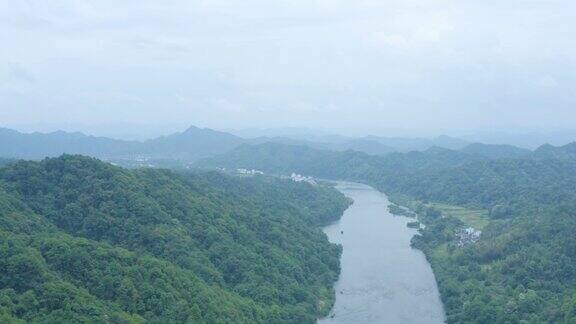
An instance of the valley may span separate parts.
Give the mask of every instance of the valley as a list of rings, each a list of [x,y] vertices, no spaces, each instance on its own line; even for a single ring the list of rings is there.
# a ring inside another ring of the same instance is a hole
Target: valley
[[[433,147],[425,150],[374,155],[354,150],[340,151],[274,142],[258,144],[236,143],[223,152],[197,150],[208,157],[190,159],[191,144],[182,138],[183,146],[163,144],[154,148],[167,156],[160,165],[124,163],[125,168],[85,156],[69,155],[78,149],[62,146],[63,156],[32,161],[19,160],[18,154],[7,154],[0,167],[2,235],[5,248],[3,296],[6,301],[2,315],[7,321],[34,320],[90,321],[112,316],[119,321],[142,322],[170,319],[178,322],[227,319],[236,322],[350,322],[415,322],[424,317],[440,322],[555,321],[572,318],[574,256],[569,233],[576,228],[571,210],[576,204],[574,192],[576,168],[572,143],[561,147],[544,146],[532,152],[509,146],[473,144],[460,149]],[[178,280],[158,282],[147,272],[151,261],[162,269]],[[43,142],[30,138],[29,156],[48,154],[34,147]],[[54,298],[63,288],[71,298],[64,304],[55,304]],[[74,264],[97,252],[103,255],[89,262],[90,269]],[[335,187],[323,179],[345,180]],[[35,306],[21,306],[31,299]],[[392,203],[411,208],[388,207]],[[94,278],[108,278],[95,283]]]

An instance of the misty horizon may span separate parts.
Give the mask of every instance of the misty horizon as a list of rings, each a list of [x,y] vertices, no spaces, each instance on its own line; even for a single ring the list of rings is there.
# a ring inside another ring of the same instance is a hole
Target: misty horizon
[[[285,125],[274,127],[244,127],[238,126],[220,127],[209,124],[203,124],[191,122],[159,123],[112,122],[106,123],[65,123],[61,122],[55,123],[0,123],[0,128],[13,129],[25,133],[31,133],[35,132],[46,133],[59,131],[72,132],[80,132],[88,135],[110,137],[121,139],[147,139],[185,130],[191,126],[216,130],[226,132],[244,134],[255,133],[270,134],[270,136],[280,136],[294,133],[302,133],[309,132],[319,134],[353,137],[379,136],[384,137],[414,137],[431,138],[440,136],[467,137],[473,137],[477,135],[500,134],[519,136],[530,134],[552,135],[565,134],[571,134],[576,135],[576,131],[572,128],[531,128],[527,127],[511,128],[475,128],[471,129],[457,128],[453,129],[435,128],[392,128],[358,129],[319,127],[312,127],[289,125]],[[248,137],[263,136],[267,135],[249,135]]]
[[[129,141],[146,141],[186,132],[189,128],[196,128],[202,130],[212,130],[233,135],[244,139],[273,138],[283,138],[320,143],[341,142],[356,139],[364,139],[371,140],[372,138],[395,139],[433,140],[444,137],[462,140],[469,143],[500,144],[512,145],[533,150],[547,143],[559,147],[576,141],[576,131],[564,130],[547,131],[527,130],[523,131],[503,130],[454,131],[450,132],[402,129],[390,130],[381,130],[375,133],[363,132],[342,132],[338,130],[305,128],[306,127],[254,128],[235,129],[231,128],[220,129],[191,124],[145,125],[124,123],[126,124],[92,125],[74,125],[70,124],[58,125],[31,125],[16,127],[0,125],[0,128],[10,129],[25,134],[47,134],[59,132],[74,133],[80,133],[84,135]]]
[[[460,136],[494,132],[524,133],[572,130],[576,124],[575,100],[571,93],[574,83],[576,43],[563,35],[575,27],[570,15],[574,5],[566,0],[499,3],[442,1],[283,1],[272,3],[254,0],[237,4],[219,0],[190,3],[174,0],[162,5],[151,1],[114,3],[114,11],[109,11],[110,2],[64,1],[49,6],[36,1],[0,4],[0,32],[6,45],[0,56],[0,125],[27,131],[51,131],[59,129],[125,137],[153,137],[193,125],[223,130],[232,129],[307,128],[351,136],[437,136],[442,134]]]

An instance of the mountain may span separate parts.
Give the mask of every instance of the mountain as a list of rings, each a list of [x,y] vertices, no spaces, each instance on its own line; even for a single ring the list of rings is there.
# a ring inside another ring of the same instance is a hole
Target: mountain
[[[469,143],[468,141],[459,138],[443,135],[440,136],[432,140],[432,145],[455,150],[461,148]]]
[[[447,137],[440,137],[435,140],[367,137],[354,139],[331,136],[321,137],[315,136],[294,138],[290,137],[260,137],[249,139],[242,138],[228,133],[205,128],[191,127],[185,131],[141,142],[120,140],[85,135],[81,133],[69,133],[61,131],[50,133],[22,133],[12,130],[0,128],[0,157],[23,159],[41,159],[47,157],[54,157],[64,154],[80,154],[104,159],[126,166],[158,165],[169,166],[184,165],[208,157],[224,153],[244,144],[278,143],[305,146],[316,149],[330,150],[342,152],[352,150],[374,155],[386,155],[398,151],[425,150],[433,146],[448,147],[450,148],[462,144],[459,140]]]
[[[292,127],[286,127],[282,128],[277,128],[259,129],[255,128],[249,129],[237,130],[231,129],[226,131],[237,136],[247,139],[268,138],[279,138],[290,139],[300,141],[323,143],[339,143],[352,139],[348,137],[316,129]]]
[[[337,143],[329,145],[324,146],[325,149],[330,149],[338,151],[345,151],[350,150],[362,152],[373,155],[386,155],[398,151],[398,149],[393,147],[388,146],[377,141],[364,138],[360,138],[356,139],[352,139],[341,143]]]
[[[377,141],[363,138],[353,139],[347,139],[343,141],[333,142],[316,142],[308,140],[304,140],[287,137],[261,137],[259,138],[250,139],[245,141],[246,144],[256,145],[260,144],[271,143],[283,144],[299,146],[303,146],[315,149],[338,151],[349,151],[349,150],[361,152],[373,155],[385,155],[390,153],[397,152],[397,149],[383,145]]]
[[[334,301],[335,294],[332,286],[338,277],[341,248],[330,243],[318,227],[339,218],[350,203],[343,195],[331,188],[266,177],[234,178],[215,173],[177,173],[155,169],[126,170],[91,158],[76,156],[63,156],[36,162],[19,161],[0,168],[0,322],[32,322],[55,323],[69,322],[152,323],[215,322],[256,323],[284,322],[315,323],[318,317],[326,315]]]
[[[506,158],[498,160],[484,160],[472,161],[456,166],[439,169],[431,169],[420,172],[398,176],[396,181],[392,182],[393,186],[388,187],[389,192],[404,194],[425,201],[433,201],[462,206],[473,206],[477,208],[489,209],[500,204],[518,203],[521,199],[525,207],[537,204],[560,204],[569,196],[573,196],[573,186],[576,182],[576,162],[571,160],[555,160],[515,159]]]
[[[358,138],[336,137],[312,137],[308,138],[287,136],[275,137],[259,137],[248,140],[245,144],[261,144],[269,142],[293,145],[305,146],[317,149],[339,151],[346,151],[350,150],[367,153],[373,155],[385,155],[396,152],[424,151],[433,147],[438,147],[450,149],[460,149],[471,143],[460,139],[447,136],[441,136],[432,139],[416,138],[389,137],[367,136]]]
[[[137,151],[142,143],[118,140],[101,137],[88,136],[80,133],[68,133],[60,131],[46,134],[42,133],[33,133],[25,134],[10,129],[0,128],[0,156],[10,158],[35,159],[40,159],[48,156],[53,157],[68,153],[80,154],[93,156],[106,157],[122,155],[133,151]]]
[[[192,126],[183,132],[161,137],[144,142],[139,154],[145,155],[151,158],[158,159],[173,159],[191,161],[217,154],[221,154],[238,146],[246,141],[242,138],[226,133],[205,128],[203,129]]]
[[[361,181],[376,185],[375,181],[390,181],[396,178],[400,174],[432,169],[439,169],[451,166],[457,166],[472,161],[483,159],[461,152],[438,147],[433,147],[423,152],[413,151],[406,153],[393,153],[383,156],[377,156],[355,151],[347,151],[341,152],[316,149],[305,146],[290,145],[275,143],[267,143],[259,145],[244,145],[224,154],[198,161],[195,165],[201,167],[221,167],[230,169],[243,168],[255,169],[267,172],[289,174],[293,172],[325,178]]]
[[[536,149],[532,155],[533,158],[540,159],[576,159],[576,142],[572,142],[563,146],[553,146],[549,144],[543,145]]]
[[[489,130],[465,136],[463,136],[464,139],[473,142],[478,142],[494,144],[508,144],[529,149],[534,150],[543,145],[548,144],[559,146],[572,142],[576,137],[576,130],[556,130],[538,131],[526,132],[515,130],[517,131],[507,131]]]
[[[464,147],[470,143],[464,140],[457,138],[444,135],[432,139],[418,138],[388,137],[368,136],[362,139],[374,141],[391,148],[398,152],[423,151],[433,147],[438,147],[456,150]]]
[[[227,153],[198,161],[194,166],[207,167],[221,167],[230,169],[243,168],[255,169],[267,172],[289,174],[293,172],[313,174],[320,176],[325,176],[333,171],[325,168],[326,161],[337,159],[340,163],[344,163],[348,156],[352,157],[358,155],[367,156],[366,154],[352,151],[343,153],[332,151],[315,149],[307,146],[303,146],[275,143],[271,142],[257,145],[243,145]]]
[[[491,159],[514,158],[520,158],[529,156],[532,152],[530,150],[510,145],[487,144],[477,143],[473,143],[459,150],[468,154],[480,157]]]
[[[89,136],[79,133],[69,133],[60,131],[46,134],[40,133],[33,133],[27,134],[7,129],[0,129],[0,156],[10,158],[33,159],[41,159],[47,157],[54,157],[64,154],[79,154],[112,160],[127,161],[136,159],[173,160],[193,161],[198,159],[225,152],[243,143],[243,139],[230,134],[209,129],[203,129],[191,127],[185,131],[142,142],[117,140],[108,138]]]

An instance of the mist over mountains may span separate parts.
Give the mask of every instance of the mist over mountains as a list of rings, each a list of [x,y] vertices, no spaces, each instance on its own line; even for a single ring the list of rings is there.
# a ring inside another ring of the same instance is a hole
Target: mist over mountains
[[[58,156],[65,153],[87,155],[107,159],[133,159],[137,158],[158,159],[168,159],[192,161],[215,154],[222,153],[243,143],[244,140],[233,135],[208,129],[203,129],[191,127],[185,131],[145,141],[130,141],[91,136],[80,133],[69,133],[61,131],[50,133],[22,133],[8,129],[0,129],[0,156],[12,158],[35,159]]]
[[[143,141],[133,141],[86,135],[82,133],[58,131],[49,133],[24,133],[5,128],[0,128],[0,156],[9,159],[40,159],[59,156],[63,154],[77,154],[91,156],[125,165],[140,166],[166,165],[171,163],[187,164],[229,152],[244,145],[258,145],[270,143],[320,150],[339,152],[353,151],[371,155],[384,156],[394,153],[427,152],[435,148],[456,151],[477,158],[515,158],[531,156],[539,158],[575,157],[574,144],[556,147],[548,144],[540,147],[534,151],[506,144],[492,144],[472,143],[463,139],[447,136],[441,136],[434,138],[414,138],[369,136],[354,138],[325,134],[314,136],[311,132],[309,140],[305,136],[286,133],[286,136],[270,136],[242,137],[226,132],[192,126],[184,131]]]

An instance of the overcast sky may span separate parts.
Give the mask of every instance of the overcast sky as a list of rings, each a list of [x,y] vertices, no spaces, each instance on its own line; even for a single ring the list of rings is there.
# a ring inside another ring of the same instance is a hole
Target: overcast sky
[[[576,128],[576,2],[569,0],[376,0],[162,0],[0,0],[0,126],[78,129],[130,124],[169,128],[192,124],[216,128],[279,127],[312,127],[346,132],[384,134],[402,129],[419,129],[443,132],[484,129],[528,129],[555,130]]]

